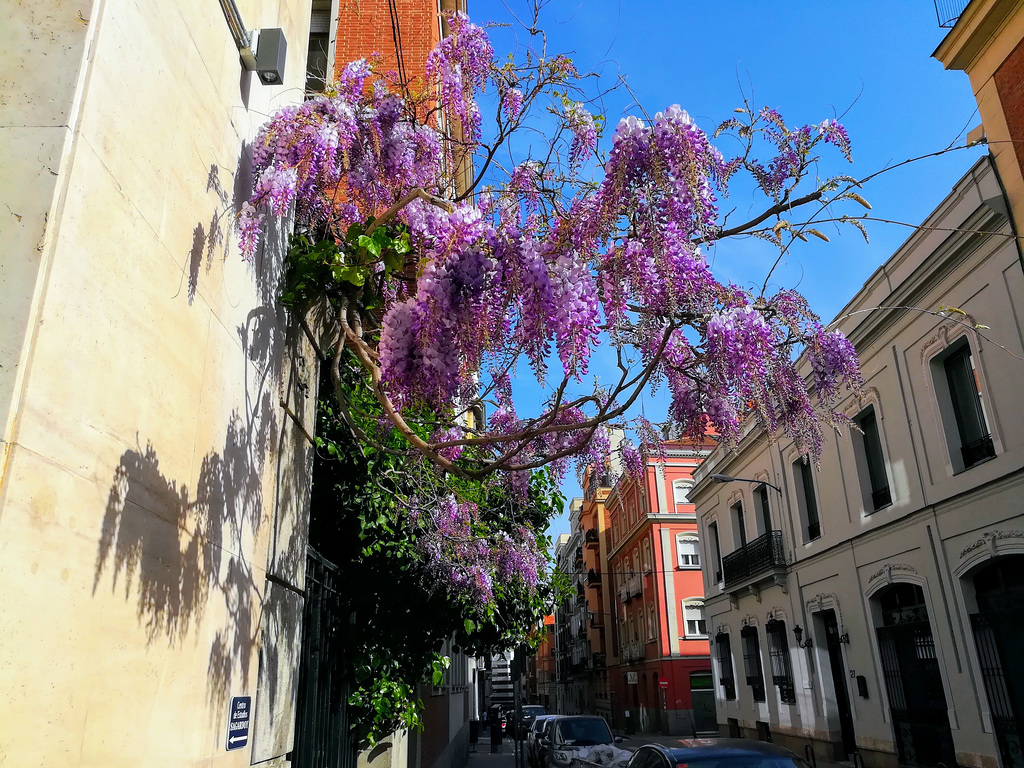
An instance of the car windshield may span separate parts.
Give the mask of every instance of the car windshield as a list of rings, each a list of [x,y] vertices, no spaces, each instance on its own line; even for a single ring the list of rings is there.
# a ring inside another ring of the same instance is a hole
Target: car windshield
[[[523,716],[531,718],[546,714],[546,709],[542,706],[534,706],[532,705],[523,707]]]
[[[599,744],[609,744],[614,741],[605,721],[601,719],[567,719],[559,721],[558,725],[561,741],[570,746],[589,746]]]

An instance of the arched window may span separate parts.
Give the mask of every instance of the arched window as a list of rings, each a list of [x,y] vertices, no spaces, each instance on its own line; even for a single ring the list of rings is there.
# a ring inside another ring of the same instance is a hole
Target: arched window
[[[707,638],[707,625],[705,615],[704,600],[700,598],[695,597],[686,599],[682,601],[684,625],[684,634],[687,639],[700,638]]]
[[[674,503],[677,505],[691,503],[688,497],[688,495],[693,486],[692,480],[681,479],[673,481],[673,489]]]
[[[698,537],[694,534],[678,534],[676,538],[677,560],[678,567],[682,569],[694,569],[700,567],[699,543]]]
[[[658,631],[657,628],[657,623],[655,610],[655,606],[651,605],[649,609],[648,620],[648,636],[650,640],[657,640]]]
[[[643,570],[646,574],[651,572],[651,549],[649,540],[645,540],[642,545],[643,549],[643,556],[642,558]]]

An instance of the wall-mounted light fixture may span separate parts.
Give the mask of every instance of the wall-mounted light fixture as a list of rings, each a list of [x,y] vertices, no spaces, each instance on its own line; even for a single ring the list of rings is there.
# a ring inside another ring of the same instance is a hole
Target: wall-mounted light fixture
[[[798,647],[803,648],[808,648],[813,647],[813,641],[809,635],[807,640],[803,642],[803,628],[799,625],[795,625],[793,630]]]
[[[287,43],[282,29],[278,28],[261,29],[250,32],[244,23],[235,0],[219,0],[245,70],[255,71],[264,85],[277,85],[283,82],[287,49]]]

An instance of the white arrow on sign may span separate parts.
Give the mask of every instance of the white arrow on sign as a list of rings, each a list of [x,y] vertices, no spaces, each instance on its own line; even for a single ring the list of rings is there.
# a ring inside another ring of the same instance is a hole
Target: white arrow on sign
[[[239,736],[237,737],[229,737],[229,744],[233,744],[240,741],[246,741],[248,736]]]

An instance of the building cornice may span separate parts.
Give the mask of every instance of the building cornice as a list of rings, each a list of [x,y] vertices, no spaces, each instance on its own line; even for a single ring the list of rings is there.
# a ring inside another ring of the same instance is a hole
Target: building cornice
[[[990,45],[997,37],[999,31],[1012,16],[1024,5],[1024,1],[1000,0],[975,0],[969,2],[954,26],[931,55],[942,63],[946,69],[968,71],[978,62]]]

